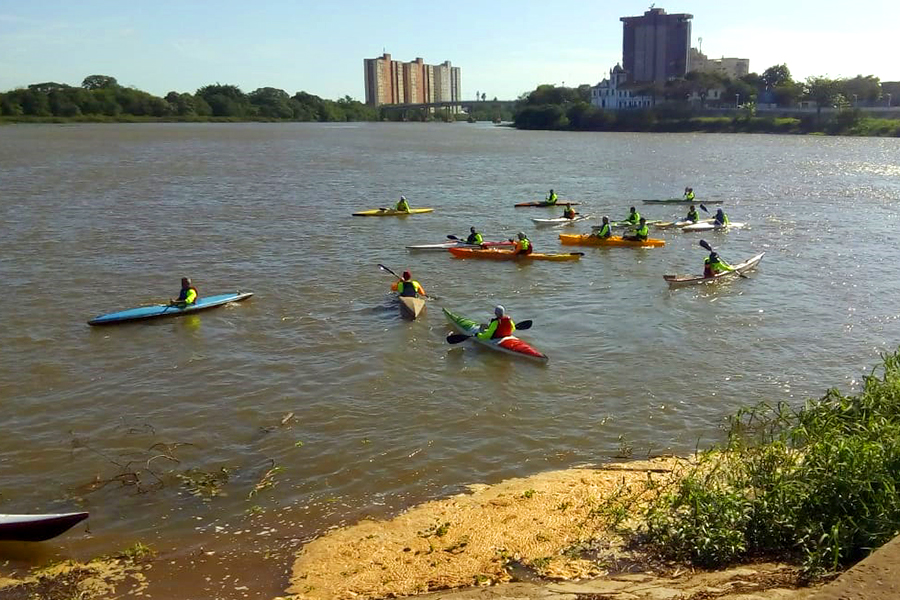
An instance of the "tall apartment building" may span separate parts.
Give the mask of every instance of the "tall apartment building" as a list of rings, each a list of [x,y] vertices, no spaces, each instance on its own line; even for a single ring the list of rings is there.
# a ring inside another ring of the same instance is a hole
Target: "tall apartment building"
[[[620,17],[623,24],[623,66],[635,82],[664,82],[671,79],[684,76],[690,69],[690,59],[691,21],[693,14],[667,14],[663,8],[652,8],[639,17]]]
[[[745,76],[750,72],[749,67],[749,59],[725,57],[718,59],[710,59],[696,48],[690,48],[690,70],[721,74],[732,79],[736,79]]]
[[[460,76],[460,67],[452,67],[450,61],[446,61],[440,65],[426,65],[421,57],[409,62],[393,61],[390,54],[385,53],[382,57],[371,59],[364,59],[365,97],[366,104],[377,106],[383,104],[424,104],[438,102],[459,101],[461,97]]]

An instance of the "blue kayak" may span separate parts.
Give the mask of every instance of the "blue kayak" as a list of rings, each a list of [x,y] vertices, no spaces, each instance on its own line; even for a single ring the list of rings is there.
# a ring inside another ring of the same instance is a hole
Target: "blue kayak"
[[[161,317],[171,317],[189,314],[223,305],[230,302],[238,302],[252,296],[253,292],[236,292],[220,295],[201,297],[192,305],[182,308],[164,304],[135,308],[99,316],[89,321],[88,325],[105,325]]]

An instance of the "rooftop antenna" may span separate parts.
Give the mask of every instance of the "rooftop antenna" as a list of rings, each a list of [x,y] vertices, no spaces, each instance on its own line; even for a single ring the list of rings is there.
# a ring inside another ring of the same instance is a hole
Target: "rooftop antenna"
[[[655,3],[651,4],[649,8],[651,9],[649,10],[653,10],[655,6]]]
[[[702,43],[703,39],[702,37],[698,37],[699,49],[699,53],[703,54],[702,53]]]

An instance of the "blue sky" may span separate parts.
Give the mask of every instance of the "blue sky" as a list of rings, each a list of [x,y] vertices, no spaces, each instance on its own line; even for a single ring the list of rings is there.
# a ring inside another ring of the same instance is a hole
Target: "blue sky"
[[[115,76],[120,83],[162,96],[169,91],[190,92],[213,82],[236,84],[246,92],[268,85],[293,93],[301,90],[332,99],[348,95],[363,100],[363,59],[381,55],[383,48],[397,60],[423,59],[432,65],[448,60],[461,68],[463,96],[469,98],[477,91],[508,100],[543,83],[566,84],[597,83],[621,57],[621,16],[641,15],[650,2],[549,1],[439,2],[397,0],[386,2],[345,2],[198,0],[137,2],[119,1],[0,0],[0,92],[44,80],[79,85],[87,74]],[[785,61],[797,80],[810,75],[847,76],[874,74],[885,81],[900,81],[900,62],[893,42],[900,5],[896,0],[860,0],[845,2],[680,0],[672,3],[656,3],[671,13],[693,13],[693,38],[703,37],[702,50],[711,57],[732,56],[750,59],[751,70],[758,71]]]

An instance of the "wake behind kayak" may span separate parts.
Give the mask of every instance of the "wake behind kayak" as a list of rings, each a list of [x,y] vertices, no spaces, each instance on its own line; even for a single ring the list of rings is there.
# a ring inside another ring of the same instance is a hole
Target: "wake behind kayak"
[[[102,315],[88,321],[88,325],[105,325],[156,318],[179,316],[189,314],[216,307],[232,302],[239,302],[253,296],[252,292],[238,292],[198,298],[196,302],[183,308],[163,304],[159,305],[140,307]]]

